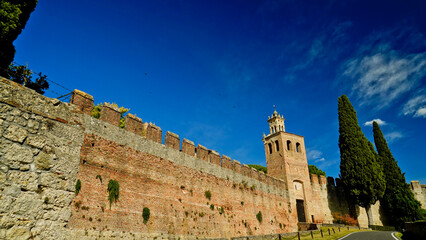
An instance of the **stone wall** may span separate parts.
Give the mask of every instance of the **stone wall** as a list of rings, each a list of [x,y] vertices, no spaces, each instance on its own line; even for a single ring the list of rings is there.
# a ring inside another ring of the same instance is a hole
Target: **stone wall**
[[[100,116],[103,121],[90,117],[88,107],[77,106],[48,98],[3,79],[0,83],[0,144],[1,148],[0,197],[0,239],[26,238],[43,239],[78,239],[134,237],[181,237],[185,238],[235,236],[293,231],[297,228],[296,221],[289,219],[288,191],[282,181],[257,172],[211,150],[207,150],[207,159],[194,156],[194,144],[188,140],[184,141],[186,150],[180,151],[176,145],[178,136],[169,132],[166,145],[161,144],[161,129],[153,125],[141,127],[142,121],[134,118],[130,132],[118,127],[115,109],[104,105]],[[120,184],[120,195],[118,203],[113,203],[110,208],[106,189],[109,179],[117,179]],[[93,98],[75,96],[73,100],[87,106],[93,104]],[[142,218],[142,207],[150,207],[151,219],[144,225]],[[82,182],[81,192],[75,197],[75,185],[78,178]],[[258,212],[262,213],[262,223],[255,217]],[[141,136],[140,129],[147,132],[147,138]],[[205,191],[211,191],[211,199],[206,198]],[[102,113],[109,115],[102,117]]]
[[[232,237],[297,231],[297,219],[286,182],[250,168],[246,165],[202,146],[185,139],[181,142],[179,136],[170,132],[166,133],[163,145],[161,127],[146,123],[134,115],[127,115],[124,129],[118,127],[120,119],[117,109],[104,103],[99,120],[90,116],[93,97],[81,91],[74,91],[71,104],[48,98],[5,79],[0,80],[0,239],[28,238],[41,239],[51,239],[172,238]],[[334,184],[327,183],[323,176],[311,183],[312,207],[311,211],[315,222],[330,223],[334,212],[346,213],[349,207]],[[119,201],[110,205],[107,190],[108,180],[117,180],[120,185]],[[150,220],[144,224],[141,211],[147,206],[151,212]],[[82,184],[80,192],[76,196],[75,187],[78,178]],[[258,212],[262,212],[262,223],[255,217]],[[211,192],[211,199],[207,199],[205,191]]]
[[[421,185],[419,181],[411,181],[410,187],[416,199],[417,200],[421,203],[421,207],[424,209],[426,209],[426,185]]]

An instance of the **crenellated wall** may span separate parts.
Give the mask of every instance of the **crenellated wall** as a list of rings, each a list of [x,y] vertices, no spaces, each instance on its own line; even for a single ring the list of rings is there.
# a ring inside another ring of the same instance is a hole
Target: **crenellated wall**
[[[92,96],[76,89],[69,104],[45,97],[6,79],[1,79],[0,84],[0,239],[54,239],[175,238],[188,239],[230,237],[290,232],[298,230],[294,191],[287,179],[278,179],[257,170],[187,139],[182,139],[176,134],[166,130],[163,144],[163,132],[161,128],[130,113],[126,115],[124,128],[119,127],[121,116],[119,109],[113,104],[102,104],[99,120],[90,116],[95,102]],[[312,175],[302,180],[310,200],[308,222],[331,223],[333,213],[348,214],[350,206],[345,199],[338,180]],[[295,158],[294,164],[300,166],[292,174],[297,175],[307,171],[303,164],[304,144],[302,140],[292,141],[303,143],[297,153],[287,153]],[[109,204],[107,188],[110,180],[117,180],[120,187],[118,202]],[[145,207],[150,208],[150,217],[147,222],[143,222],[142,213]],[[358,210],[360,224],[365,220],[362,211]],[[76,194],[77,178],[81,183],[81,190]],[[259,212],[262,216],[262,222],[256,216]],[[374,207],[373,212],[378,215],[378,208]]]
[[[2,221],[0,228],[0,239],[30,238],[39,239],[68,239],[168,237],[195,238],[206,237],[224,237],[297,231],[296,221],[291,219],[288,192],[283,181],[268,176],[216,152],[184,139],[181,147],[179,136],[170,132],[166,133],[164,146],[162,142],[162,130],[157,126],[145,123],[134,115],[126,115],[124,130],[119,127],[120,115],[118,109],[111,105],[103,104],[99,120],[90,116],[93,97],[80,91],[74,91],[71,104],[48,98],[3,79],[0,83],[0,130],[1,162],[0,187],[1,191],[0,206]],[[107,188],[108,182],[113,179],[118,180],[120,187],[119,201],[109,206]],[[146,206],[151,212],[150,220],[145,224],[142,218],[142,210]],[[77,179],[81,180],[81,191],[75,196],[75,189]],[[262,212],[262,223],[255,216]],[[209,200],[206,196],[206,190],[212,194]]]

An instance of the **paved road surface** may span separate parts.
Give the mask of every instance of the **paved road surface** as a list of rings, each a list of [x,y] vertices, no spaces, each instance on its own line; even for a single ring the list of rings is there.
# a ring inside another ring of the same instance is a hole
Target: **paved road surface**
[[[394,232],[388,231],[367,231],[365,232],[359,232],[353,233],[344,237],[340,238],[342,240],[396,240],[398,239],[391,234]]]

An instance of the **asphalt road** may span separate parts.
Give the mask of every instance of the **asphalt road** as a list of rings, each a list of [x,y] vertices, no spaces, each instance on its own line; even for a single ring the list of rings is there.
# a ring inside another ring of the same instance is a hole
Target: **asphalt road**
[[[388,231],[367,231],[365,232],[358,232],[347,235],[346,236],[339,239],[340,240],[396,240],[398,239],[391,234],[394,232]]]

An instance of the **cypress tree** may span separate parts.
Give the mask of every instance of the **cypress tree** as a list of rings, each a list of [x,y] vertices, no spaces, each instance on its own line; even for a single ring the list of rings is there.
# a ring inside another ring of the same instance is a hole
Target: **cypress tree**
[[[376,201],[382,197],[385,189],[385,178],[381,166],[378,162],[369,142],[362,132],[357,119],[356,113],[352,105],[346,95],[342,95],[338,100],[339,136],[339,145],[341,158],[340,169],[340,177],[345,188],[347,194],[353,202],[366,209],[369,225],[372,225],[371,207]]]
[[[420,203],[415,198],[407,183],[404,175],[401,171],[396,161],[391,152],[380,128],[376,122],[373,122],[373,128],[374,140],[379,157],[380,162],[383,167],[386,181],[386,189],[382,199],[381,200],[381,204],[390,223],[392,225],[400,229],[404,226],[404,222],[413,221],[420,219],[419,210],[420,212]]]

